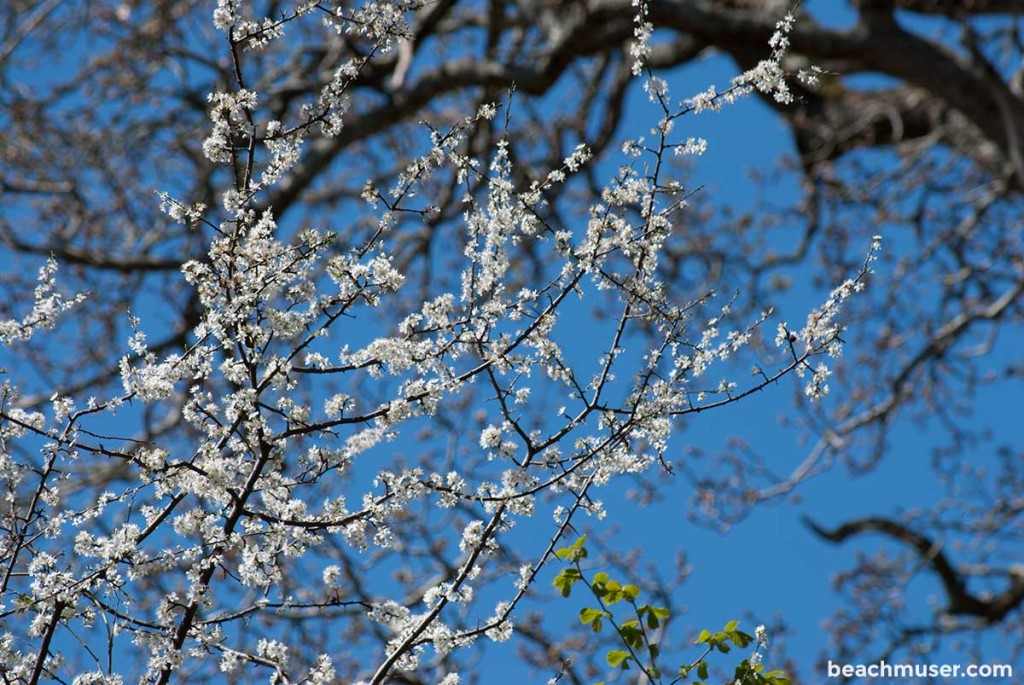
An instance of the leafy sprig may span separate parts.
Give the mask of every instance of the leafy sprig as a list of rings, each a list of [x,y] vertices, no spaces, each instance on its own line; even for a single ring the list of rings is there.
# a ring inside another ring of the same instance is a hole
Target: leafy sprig
[[[708,659],[713,653],[728,654],[733,648],[746,649],[754,645],[750,656],[741,660],[734,668],[734,678],[729,685],[791,685],[791,679],[781,670],[766,670],[762,660],[768,641],[763,625],[752,635],[739,629],[740,621],[731,620],[719,631],[701,630],[694,644],[704,646],[703,651],[695,660],[672,669],[664,669],[658,662],[663,659],[659,641],[661,633],[671,616],[670,608],[641,602],[643,589],[635,583],[623,583],[600,571],[590,574],[582,564],[590,555],[585,545],[586,536],[582,536],[570,545],[555,551],[556,556],[567,563],[552,582],[564,598],[569,598],[575,585],[582,584],[596,601],[596,606],[586,606],[579,610],[579,620],[597,634],[610,627],[619,644],[605,653],[605,662],[609,667],[625,671],[636,665],[652,683],[664,683],[665,673],[675,673],[669,684],[707,685],[710,669]],[[604,685],[603,681],[594,685]]]

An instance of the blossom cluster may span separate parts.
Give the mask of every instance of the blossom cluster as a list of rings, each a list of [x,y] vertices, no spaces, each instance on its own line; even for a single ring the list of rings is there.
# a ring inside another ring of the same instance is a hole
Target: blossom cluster
[[[453,655],[483,639],[504,643],[515,634],[515,613],[561,537],[580,515],[605,516],[600,488],[663,463],[680,417],[736,401],[825,354],[839,354],[841,304],[862,287],[868,270],[836,289],[798,334],[781,327],[779,342],[791,356],[747,387],[708,374],[749,349],[768,312],[752,321],[735,321],[728,304],[714,307],[714,293],[681,293],[663,277],[665,250],[685,201],[661,161],[668,154],[701,155],[703,139],[676,136],[675,120],[720,101],[714,91],[673,108],[665,82],[651,75],[646,90],[662,110],[649,142],[635,140],[579,225],[554,218],[545,197],[589,171],[591,151],[580,143],[546,171],[523,183],[506,136],[481,156],[469,132],[492,124],[500,106],[487,103],[448,130],[425,133],[429,149],[403,165],[391,189],[367,180],[362,197],[371,221],[352,221],[343,211],[329,227],[291,227],[273,205],[273,193],[302,162],[308,137],[337,135],[352,104],[350,88],[370,61],[407,37],[413,2],[299,3],[280,17],[250,18],[241,2],[220,0],[212,19],[234,53],[283,39],[286,25],[318,12],[330,37],[361,46],[361,56],[334,66],[314,100],[281,117],[241,78],[210,94],[204,157],[225,172],[217,208],[158,196],[166,216],[204,234],[205,254],[182,265],[180,285],[194,294],[195,319],[178,350],[150,344],[144,319],[134,317],[118,368],[122,390],[102,400],[53,396],[45,414],[19,408],[16,387],[5,383],[0,414],[0,476],[11,509],[3,551],[12,580],[0,601],[26,597],[0,635],[0,658],[15,677],[37,682],[44,672],[77,683],[122,682],[116,669],[60,663],[49,644],[83,635],[144,658],[141,680],[161,685],[210,664],[242,680],[260,672],[274,682],[336,682],[343,648],[329,654],[289,640],[291,624],[335,620],[353,635],[371,631],[376,642],[357,677],[377,685],[401,672],[433,668],[444,685],[460,682]],[[412,204],[444,170],[461,200],[457,234],[445,245],[454,278],[428,275],[420,292],[400,256],[408,228],[396,216],[430,217]],[[41,271],[33,309],[21,320],[0,323],[0,341],[21,341],[83,300],[57,293],[53,259]],[[785,95],[778,68],[791,20],[780,24],[771,59],[735,83]],[[581,300],[600,303],[606,319],[591,330],[598,353],[578,351]],[[556,522],[507,574],[515,541],[537,538],[521,524],[542,511]],[[166,417],[182,429],[167,436],[158,420],[139,435],[110,428],[136,413]],[[633,71],[641,72],[653,30],[639,1]],[[5,445],[20,440],[39,456],[30,466]],[[825,395],[827,371],[817,367],[807,394]],[[89,478],[98,470],[111,489],[94,487]],[[543,256],[527,265],[524,245]],[[402,579],[388,588],[374,574]]]

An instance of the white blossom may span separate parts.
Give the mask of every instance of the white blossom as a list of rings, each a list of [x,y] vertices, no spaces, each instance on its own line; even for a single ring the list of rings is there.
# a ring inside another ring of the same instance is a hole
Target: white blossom
[[[19,545],[8,564],[20,606],[10,614],[20,634],[0,633],[0,660],[13,680],[29,680],[35,661],[19,651],[56,631],[63,645],[75,629],[131,633],[116,648],[141,654],[147,682],[200,671],[203,659],[242,683],[262,672],[275,682],[332,683],[349,667],[290,638],[287,622],[344,620],[363,631],[368,621],[386,645],[376,682],[429,665],[441,685],[458,685],[460,674],[437,672],[442,658],[483,638],[506,642],[514,632],[513,611],[550,567],[554,542],[583,517],[604,518],[616,484],[668,462],[680,417],[767,387],[785,372],[799,373],[812,400],[828,395],[830,368],[819,359],[841,353],[844,303],[863,288],[868,267],[833,290],[799,330],[777,325],[775,359],[739,359],[756,372],[744,381],[730,377],[728,362],[749,352],[770,312],[748,320],[664,280],[667,251],[680,227],[682,181],[665,177],[662,154],[701,156],[708,141],[680,136],[687,112],[713,111],[756,88],[783,102],[789,97],[781,64],[793,18],[780,21],[767,58],[722,92],[712,86],[680,105],[670,102],[667,81],[648,72],[643,86],[658,113],[646,131],[621,145],[621,164],[575,223],[546,204],[557,185],[570,191],[606,173],[586,144],[569,142],[540,170],[515,168],[512,134],[501,137],[499,111],[515,117],[509,103],[486,103],[400,143],[419,150],[412,159],[394,159],[394,177],[364,179],[365,158],[347,155],[350,139],[336,140],[352,102],[389,62],[380,57],[414,39],[409,24],[422,2],[287,3],[271,18],[236,0],[218,0],[212,20],[229,52],[220,57],[205,130],[194,142],[215,169],[197,191],[182,178],[167,187],[204,193],[210,206],[158,192],[162,224],[175,223],[189,260],[165,278],[189,308],[188,325],[166,337],[157,312],[128,314],[112,388],[87,399],[72,388],[26,400],[12,379],[0,385],[0,469],[6,529]],[[326,154],[352,185],[324,226],[305,226],[279,203]],[[57,260],[49,259],[40,271],[30,312],[0,323],[0,341],[9,345],[51,328],[84,297],[61,295],[56,285]],[[302,76],[316,84],[306,100],[289,104],[286,65],[276,65],[276,43],[309,39],[309,62],[331,66]],[[646,1],[637,0],[629,57],[633,74],[645,74],[655,31]],[[121,683],[121,675],[99,671],[60,676],[76,684]],[[498,139],[489,158],[478,153],[482,120]],[[440,216],[439,188],[455,194],[458,217]],[[316,58],[315,31],[326,29],[335,48]],[[582,324],[581,311],[597,304],[605,319]],[[375,156],[374,143],[358,141],[359,155]],[[536,536],[537,547],[520,555],[517,545]],[[537,525],[530,517],[549,515],[555,526]]]
[[[22,319],[0,320],[0,344],[10,344],[15,341],[27,341],[38,329],[51,330],[55,327],[60,316],[85,300],[85,294],[80,294],[67,298],[59,293],[56,288],[56,274],[58,270],[57,260],[52,257],[39,269],[37,278],[38,284],[33,292],[34,303],[32,308]]]

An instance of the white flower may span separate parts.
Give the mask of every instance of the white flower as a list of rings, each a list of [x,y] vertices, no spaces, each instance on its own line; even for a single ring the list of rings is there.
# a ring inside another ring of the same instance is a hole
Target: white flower
[[[511,637],[514,629],[514,625],[511,619],[507,616],[511,607],[511,603],[503,601],[498,603],[495,608],[494,614],[489,622],[497,624],[485,631],[486,636],[496,642],[503,642],[508,641]]]
[[[480,441],[480,446],[485,449],[495,448],[498,447],[501,441],[502,433],[501,429],[492,425],[487,427],[481,432]]]
[[[32,309],[20,320],[15,319],[0,321],[0,343],[9,344],[14,341],[28,341],[37,329],[52,330],[56,325],[59,315],[85,300],[85,295],[79,294],[69,299],[56,292],[56,275],[58,268],[57,260],[52,257],[38,270],[37,285],[34,291],[34,303]]]
[[[276,640],[268,640],[262,637],[257,644],[257,654],[261,657],[269,660],[279,667],[283,667],[287,666],[288,660],[288,647],[284,644]]]
[[[338,581],[341,575],[341,570],[339,566],[335,565],[325,567],[322,573],[322,578],[325,585],[334,586]]]

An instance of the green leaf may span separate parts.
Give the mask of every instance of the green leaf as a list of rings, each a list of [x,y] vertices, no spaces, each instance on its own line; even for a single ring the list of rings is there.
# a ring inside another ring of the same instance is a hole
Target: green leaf
[[[640,608],[638,613],[647,613],[647,623],[648,627],[654,629],[660,627],[662,619],[667,619],[670,615],[670,611],[664,607],[656,607],[648,605],[645,605]]]
[[[629,653],[622,650],[612,650],[607,653],[606,660],[609,666],[614,667],[621,666],[623,670],[628,669]]]
[[[624,589],[622,585],[613,579],[609,579],[604,587],[606,593],[605,598],[606,602],[613,604],[621,601],[624,597]]]
[[[585,535],[577,539],[573,544],[568,547],[561,548],[555,551],[556,556],[561,559],[574,562],[587,557],[587,549],[583,546],[586,540]]]
[[[730,634],[730,638],[735,645],[740,648],[744,648],[754,641],[754,637],[741,631],[732,631]]]
[[[698,678],[704,680],[708,678],[708,665],[706,661],[701,661],[697,666],[697,670]]]
[[[579,571],[573,567],[561,570],[552,583],[555,587],[559,589],[563,597],[569,597],[573,584],[580,580],[582,577]]]
[[[606,585],[602,590],[602,598],[605,603],[610,605],[615,604],[622,600],[622,592],[617,589],[609,589]],[[614,583],[616,581],[610,581],[610,583]]]
[[[711,633],[707,629],[703,629],[700,633],[697,639],[696,638],[695,644],[701,644],[707,642],[711,637]]]
[[[738,626],[740,622],[736,620],[732,620],[727,623],[724,628],[724,632],[729,633],[735,630]]]
[[[737,682],[742,682],[751,674],[752,670],[749,660],[742,660],[736,667],[734,673],[734,680]],[[756,682],[761,682],[758,678]]]
[[[602,622],[602,618],[611,615],[607,612],[593,608],[585,608],[580,611],[580,621],[584,624],[589,624],[594,632],[600,632],[603,624]]]
[[[622,588],[623,595],[625,596],[628,601],[634,601],[641,593],[641,588],[633,584],[628,584]]]
[[[629,646],[635,649],[643,647],[643,634],[638,621],[633,620],[623,624],[619,628],[619,633],[625,643]]]

